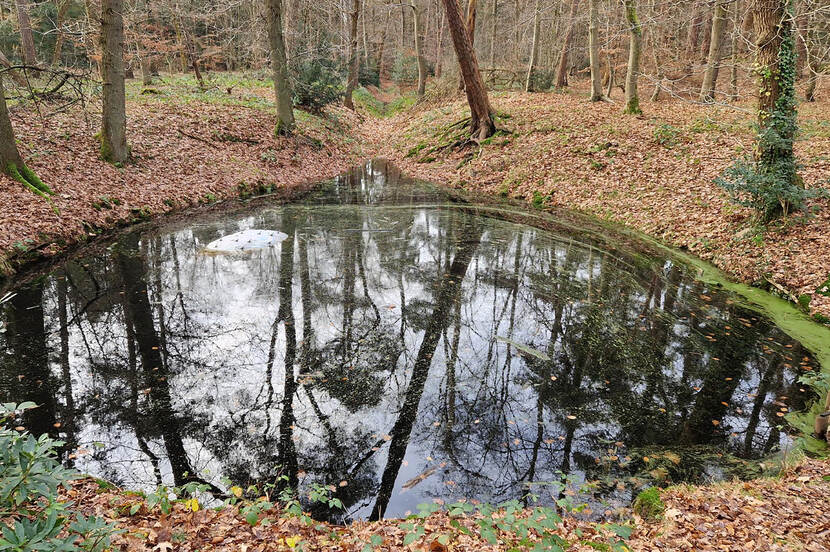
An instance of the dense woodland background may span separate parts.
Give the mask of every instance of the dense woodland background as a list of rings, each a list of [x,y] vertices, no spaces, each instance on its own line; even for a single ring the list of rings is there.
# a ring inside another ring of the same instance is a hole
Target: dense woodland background
[[[471,34],[484,80],[490,86],[526,86],[528,65],[534,62],[529,88],[537,90],[566,86],[571,80],[589,76],[589,13],[595,9],[599,58],[605,91],[623,86],[628,57],[629,29],[624,3],[619,0],[468,0],[460,6]],[[418,79],[418,53],[423,59],[427,77],[458,73],[445,10],[440,0],[412,0],[406,3],[375,0],[285,0],[281,6],[287,61],[295,80],[303,72],[335,72],[345,81],[354,39],[362,84],[380,84],[380,78],[415,84]],[[635,3],[642,35],[639,85],[648,87],[648,94],[663,94],[699,99],[711,50],[716,60],[713,88],[715,100],[724,101],[755,92],[745,80],[753,66],[755,0],[675,1],[641,0]],[[167,71],[267,69],[269,63],[267,3],[260,0],[205,1],[199,0],[128,0],[123,3],[124,51],[127,76]],[[11,64],[48,64],[77,69],[97,69],[102,60],[100,34],[101,0],[5,0],[0,3],[0,50]],[[830,60],[830,4],[825,0],[797,0],[794,4],[799,77],[813,95],[817,75],[826,71]]]

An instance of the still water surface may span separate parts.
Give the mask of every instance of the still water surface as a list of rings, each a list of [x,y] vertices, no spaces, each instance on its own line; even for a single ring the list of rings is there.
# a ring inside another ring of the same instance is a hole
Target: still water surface
[[[647,482],[699,481],[752,471],[745,459],[758,458],[790,445],[782,413],[803,407],[810,395],[796,383],[803,370],[816,367],[808,354],[766,320],[736,305],[731,297],[694,279],[694,270],[665,258],[608,248],[576,231],[548,231],[510,221],[510,216],[449,201],[439,190],[406,178],[382,161],[375,161],[323,186],[307,201],[281,206],[260,203],[243,212],[209,216],[127,234],[98,255],[72,259],[54,273],[18,290],[0,306],[0,400],[41,404],[22,421],[34,433],[49,433],[66,441],[65,460],[80,470],[132,488],[149,489],[197,477],[226,490],[228,480],[244,485],[272,481],[281,474],[303,494],[314,484],[333,485],[346,513],[327,512],[307,503],[317,516],[338,520],[407,514],[423,502],[464,498],[498,502],[534,494],[544,503],[563,497],[561,479],[572,489],[591,481],[590,490],[573,498],[598,508],[623,502]]]

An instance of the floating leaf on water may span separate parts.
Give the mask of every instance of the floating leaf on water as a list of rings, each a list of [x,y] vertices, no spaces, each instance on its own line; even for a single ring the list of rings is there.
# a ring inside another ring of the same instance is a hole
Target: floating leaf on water
[[[545,361],[549,361],[550,357],[546,353],[525,345],[519,343],[511,339],[501,336],[496,336],[496,341],[498,341],[511,345],[521,352],[540,359]]]

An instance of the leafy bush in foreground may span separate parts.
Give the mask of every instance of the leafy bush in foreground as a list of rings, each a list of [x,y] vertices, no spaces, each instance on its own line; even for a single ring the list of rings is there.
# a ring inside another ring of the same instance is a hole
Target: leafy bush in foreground
[[[0,551],[26,552],[31,551],[79,551],[100,552],[110,546],[110,537],[117,531],[103,519],[94,516],[86,517],[71,509],[72,503],[58,501],[58,490],[60,486],[68,487],[69,481],[77,477],[76,473],[63,467],[58,460],[56,449],[64,444],[43,435],[37,438],[25,431],[18,429],[11,429],[6,426],[21,412],[35,407],[34,403],[5,403],[0,406],[0,517],[5,520],[0,538]]]

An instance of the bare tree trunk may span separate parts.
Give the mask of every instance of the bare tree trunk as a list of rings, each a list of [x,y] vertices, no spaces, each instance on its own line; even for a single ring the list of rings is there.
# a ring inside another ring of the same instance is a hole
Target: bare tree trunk
[[[639,72],[640,54],[642,35],[642,30],[637,16],[636,5],[636,0],[624,0],[626,19],[629,26],[630,39],[629,48],[629,56],[625,86],[625,105],[624,112],[630,114],[641,114],[642,111],[639,105],[639,100],[637,88],[637,83]]]
[[[422,25],[421,16],[421,11],[417,6],[415,0],[411,0],[410,6],[413,10],[414,30],[414,42],[418,68],[418,82],[417,95],[420,99],[425,94],[425,86],[427,75],[426,61],[423,52],[421,30]]]
[[[482,140],[487,138],[495,132],[495,125],[489,100],[480,72],[475,52],[470,41],[460,14],[457,0],[442,0],[446,14],[446,18],[465,85],[465,90],[471,113],[471,133],[473,137]]]
[[[58,4],[56,22],[56,33],[57,31],[56,41],[51,64],[52,66],[56,66],[60,64],[62,49],[63,44],[65,40],[65,35],[64,28],[66,14],[70,4],[69,0],[59,0]]]
[[[716,84],[716,80],[721,59],[721,47],[728,10],[727,0],[718,0],[714,9],[707,65],[700,93],[700,102],[710,102],[714,100]]]
[[[471,47],[474,51],[476,17],[477,15],[477,0],[467,0],[466,17],[466,30]],[[459,75],[459,81],[458,90],[463,92],[465,84],[463,75]]]
[[[350,15],[350,22],[348,52],[349,68],[348,80],[345,93],[344,104],[349,109],[354,110],[352,95],[358,84],[359,61],[358,50],[358,23],[361,0],[353,0],[352,11]]]
[[[288,74],[285,41],[283,30],[283,11],[282,0],[266,0],[266,24],[268,35],[272,75],[274,82],[275,94],[277,105],[277,121],[274,133],[278,135],[290,134],[295,124],[293,112],[293,93]]]
[[[27,65],[37,65],[35,48],[32,29],[27,0],[15,0],[20,30],[23,62]]]
[[[741,4],[740,0],[736,0],[733,20],[733,24],[731,40],[731,56],[730,79],[730,100],[735,102],[738,98],[738,39],[740,31],[739,19],[741,15]]]
[[[388,34],[389,22],[387,18],[384,23],[383,30],[381,35],[381,39],[378,50],[377,59],[377,69],[379,81],[383,79],[385,73],[384,70],[383,60],[386,41]]]
[[[527,70],[524,90],[529,93],[532,89],[532,85],[533,75],[537,61],[538,51],[538,43],[540,28],[540,4],[539,0],[535,0],[534,9],[534,22],[531,46],[530,57]]]
[[[697,50],[700,39],[700,30],[703,24],[704,14],[703,16],[703,11],[700,7],[699,2],[696,0],[694,2],[694,14],[692,18],[689,30],[685,54],[685,57],[687,61],[686,73],[691,73],[692,61]]]
[[[440,78],[442,73],[443,63],[443,42],[445,23],[446,19],[443,10],[441,12],[437,40],[436,51],[435,74],[436,78]]]
[[[0,172],[8,175],[24,185],[33,192],[47,198],[53,192],[25,165],[18,150],[6,103],[2,79],[2,73],[0,73]]]
[[[126,116],[123,49],[124,40],[123,17],[123,0],[102,0],[101,21],[101,35],[100,39],[102,55],[102,96],[103,102],[101,140],[101,154],[102,158],[113,163],[124,163],[129,155],[126,137]]]
[[[599,55],[598,16],[598,8],[597,4],[598,0],[589,0],[589,54],[591,85],[591,95],[590,99],[592,102],[601,101],[603,97],[601,86],[601,73]]]
[[[491,69],[495,68],[496,58],[497,23],[498,19],[498,0],[493,0],[492,12],[491,30],[490,58],[489,62]]]
[[[569,51],[571,47],[575,25],[576,16],[579,0],[572,0],[571,3],[567,30],[566,31],[560,56],[556,80],[556,87],[561,88],[568,86],[567,71],[567,64]]]

